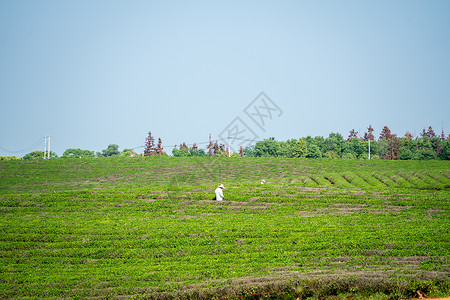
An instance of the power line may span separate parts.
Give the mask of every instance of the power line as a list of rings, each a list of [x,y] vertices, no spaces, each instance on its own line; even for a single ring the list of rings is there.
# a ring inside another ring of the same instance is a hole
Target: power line
[[[14,153],[19,153],[23,152],[28,151],[33,148],[40,144],[45,137],[43,137],[31,145],[26,148],[25,148],[21,150],[11,150],[5,149],[0,143],[0,150],[5,151],[3,152]]]
[[[214,140],[216,141],[220,141],[228,143],[228,139],[235,140],[239,140],[245,142],[257,142],[260,140],[242,138],[232,137],[229,137],[225,138],[221,138]],[[204,141],[206,142],[201,142],[189,144],[186,144],[186,146],[191,147],[195,144],[196,145],[200,145],[209,144],[209,141]],[[179,145],[162,145],[163,148],[175,148]],[[146,146],[137,146],[130,149],[136,149],[143,148]]]

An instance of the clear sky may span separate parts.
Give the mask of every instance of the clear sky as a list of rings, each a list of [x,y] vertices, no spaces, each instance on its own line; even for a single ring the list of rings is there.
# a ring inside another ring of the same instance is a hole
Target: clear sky
[[[282,140],[307,136],[327,136],[332,132],[340,132],[345,138],[353,127],[362,134],[370,123],[378,136],[384,124],[401,137],[407,130],[418,135],[422,129],[431,125],[437,133],[450,131],[450,1],[383,0],[379,1],[129,1],[24,1],[2,0],[0,6],[0,154],[21,156],[33,150],[44,150],[44,136],[51,136],[51,149],[60,156],[68,147],[100,151],[112,143],[141,152],[149,130],[155,138],[161,137],[169,154],[174,144],[207,142],[210,132],[213,140],[230,135],[230,128],[246,128],[255,140],[270,137]],[[250,111],[259,107],[260,117]],[[256,98],[263,91],[266,98]]]

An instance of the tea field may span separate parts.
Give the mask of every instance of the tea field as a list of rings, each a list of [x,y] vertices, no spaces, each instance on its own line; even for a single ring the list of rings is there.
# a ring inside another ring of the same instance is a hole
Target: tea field
[[[95,299],[118,298],[147,299],[320,299],[326,298],[395,299],[417,297],[419,293],[431,297],[450,296],[450,161],[305,160],[264,158],[234,158],[115,157],[111,158],[0,161],[0,298],[41,299]],[[224,183],[225,201],[213,201],[214,188]]]

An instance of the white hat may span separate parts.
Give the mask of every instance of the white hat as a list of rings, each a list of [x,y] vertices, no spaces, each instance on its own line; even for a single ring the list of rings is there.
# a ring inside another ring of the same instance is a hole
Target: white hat
[[[222,184],[218,187],[223,189],[224,187],[224,185]]]

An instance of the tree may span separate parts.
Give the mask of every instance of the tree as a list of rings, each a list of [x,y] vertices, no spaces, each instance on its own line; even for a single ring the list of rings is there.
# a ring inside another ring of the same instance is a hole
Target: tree
[[[406,132],[405,134],[405,138],[408,140],[410,140],[414,137],[413,136],[410,132]]]
[[[391,133],[391,130],[387,127],[389,126],[384,126],[380,134],[380,140],[383,140],[387,142],[387,149],[388,150],[383,153],[383,159],[392,160],[396,160],[400,159],[399,154],[400,149],[399,148],[399,140],[396,135]]]
[[[343,148],[343,155],[348,154],[348,153],[352,154],[352,157],[359,157],[361,154],[366,152],[367,148],[367,144],[365,141],[361,141],[357,138],[355,137],[350,138],[345,144]],[[347,156],[348,159],[351,156]]]
[[[78,148],[74,149],[75,148],[69,148],[63,153],[62,158],[80,158],[91,157],[95,157],[95,155],[94,151],[87,150],[83,150]]]
[[[358,131],[355,131],[355,129],[352,129],[349,133],[349,135],[347,141],[349,141],[349,140],[354,138],[358,139]]]
[[[210,157],[214,155],[214,144],[212,142],[211,137],[211,133],[209,136],[209,143],[207,147],[208,152],[208,156],[210,156]]]
[[[0,156],[0,161],[5,161],[16,160],[20,160],[24,158],[18,158],[15,156]]]
[[[400,145],[399,151],[400,150],[399,154],[399,158],[402,160],[408,160],[412,159],[413,155],[413,153],[411,150],[412,139],[412,135],[408,132],[407,131],[404,138],[399,139]]]
[[[118,150],[119,146],[115,144],[111,144],[109,145],[108,145],[107,149],[103,149],[101,155],[103,157],[107,157],[116,156],[120,155],[120,151]]]
[[[437,136],[432,128],[432,126],[429,126],[427,132],[424,128],[421,134],[421,136],[422,138],[426,136],[426,137],[431,138],[436,138]]]
[[[277,156],[282,157],[292,157],[292,153],[293,149],[294,146],[297,141],[296,139],[292,139],[290,140],[277,142],[278,144]]]
[[[450,160],[450,139],[446,139],[443,143],[440,158],[444,160]]]
[[[306,141],[303,139],[299,139],[295,144],[293,149],[292,154],[294,158],[304,158],[307,156],[308,152]]]
[[[44,158],[44,151],[43,151],[36,150],[29,153],[24,156],[23,155],[23,159],[39,159]],[[52,152],[50,152],[50,158],[56,158],[58,157],[56,153]],[[46,155],[48,155],[47,153]]]
[[[155,151],[157,155],[161,155],[163,154],[163,150],[164,148],[162,146],[162,139],[160,138],[158,138],[158,143],[155,149]]]
[[[120,156],[125,157],[132,157],[136,155],[134,151],[134,149],[130,149],[126,148],[120,153]]]
[[[219,153],[220,148],[219,147],[218,142],[216,141],[213,146],[213,156],[217,156]]]
[[[277,157],[278,155],[279,148],[279,144],[275,139],[274,137],[270,137],[270,138],[259,141],[255,144],[254,149],[254,156],[259,157]]]
[[[322,158],[322,154],[319,147],[315,144],[309,144],[311,145],[307,145],[307,153],[306,158]]]
[[[228,157],[228,153],[225,151],[219,151],[216,156],[217,157]]]
[[[198,147],[195,142],[194,145],[190,148],[189,149],[185,142],[181,143],[178,150],[176,145],[172,151],[173,156],[178,157],[184,157],[193,156],[197,157],[202,156],[206,156],[206,152],[202,149],[198,149]]]
[[[195,148],[193,147],[188,150],[189,154],[190,152],[190,156],[200,157],[205,156],[206,156],[206,154],[204,150],[202,149],[198,149],[198,147]]]
[[[188,147],[184,141],[183,143],[179,145],[179,149],[182,150],[188,151]]]
[[[374,138],[373,132],[374,130],[371,125],[369,125],[368,130],[364,135],[364,138],[363,136],[364,141],[373,141],[375,137]]]
[[[190,156],[190,154],[188,150],[184,149],[177,149],[175,146],[172,151],[172,155],[175,157],[185,157]]]
[[[399,157],[401,160],[411,160],[413,158],[413,154],[412,151],[406,148],[402,148],[401,146],[400,150]]]
[[[243,157],[240,153],[236,152],[232,152],[234,153],[231,153],[230,157],[240,157],[238,158]]]
[[[338,159],[341,157],[333,150],[326,152],[323,156],[324,158],[333,159]]]
[[[328,152],[333,151],[340,157],[342,153],[343,145],[344,147],[345,141],[342,135],[338,133],[330,133],[328,138],[325,139],[324,144],[325,152]]]
[[[387,127],[389,126],[384,126],[380,134],[379,140],[384,140],[382,139],[386,140],[390,139],[392,137],[391,130]]]
[[[347,153],[343,154],[342,158],[345,159],[355,159],[357,158],[355,154],[351,153]]]
[[[254,157],[254,146],[250,145],[248,146],[246,146],[243,151],[245,157]]]
[[[148,138],[147,136],[144,150],[144,156],[146,156],[155,155],[156,153],[155,148],[154,139],[152,136],[151,131],[148,132]]]

